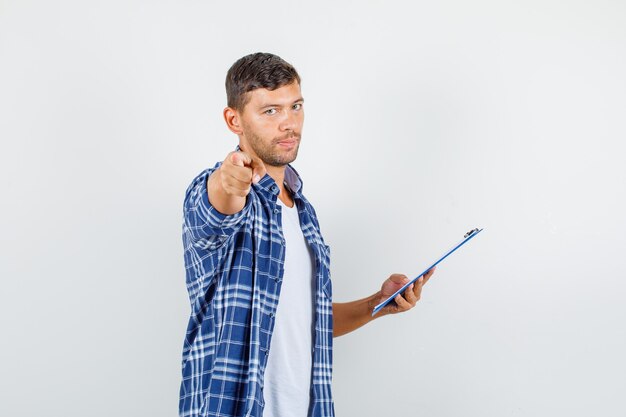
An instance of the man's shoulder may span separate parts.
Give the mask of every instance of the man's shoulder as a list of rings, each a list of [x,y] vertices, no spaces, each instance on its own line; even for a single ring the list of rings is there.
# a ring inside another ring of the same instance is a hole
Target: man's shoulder
[[[203,169],[202,171],[195,176],[193,181],[191,182],[195,182],[198,178],[205,178],[207,177],[214,172],[221,166],[223,162],[219,161],[214,164],[214,166]]]
[[[206,183],[207,178],[221,166],[222,161],[218,161],[213,167],[206,168],[196,175],[191,181],[186,191],[186,195],[193,191],[201,183],[207,184]]]

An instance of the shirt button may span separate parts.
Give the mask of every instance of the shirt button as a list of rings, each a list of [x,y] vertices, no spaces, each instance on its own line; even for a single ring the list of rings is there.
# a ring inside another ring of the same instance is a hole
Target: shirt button
[[[274,211],[275,214],[278,214],[279,213],[279,209],[277,208],[275,208]]]

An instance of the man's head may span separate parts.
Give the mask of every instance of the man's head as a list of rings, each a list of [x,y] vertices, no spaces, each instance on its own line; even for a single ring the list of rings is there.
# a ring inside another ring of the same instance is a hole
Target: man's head
[[[226,80],[227,106],[242,112],[249,99],[249,92],[257,89],[262,88],[272,91],[282,86],[296,82],[300,85],[300,78],[294,67],[278,56],[268,53],[254,53],[243,57],[238,60],[232,65],[227,74]]]
[[[265,164],[272,166],[283,166],[295,160],[299,146],[304,118],[303,101],[300,90],[300,78],[294,67],[277,56],[269,53],[255,53],[244,57],[235,62],[228,72],[226,79],[226,86],[228,106],[224,111],[224,117],[230,130],[239,136],[241,149],[254,154],[263,160]]]

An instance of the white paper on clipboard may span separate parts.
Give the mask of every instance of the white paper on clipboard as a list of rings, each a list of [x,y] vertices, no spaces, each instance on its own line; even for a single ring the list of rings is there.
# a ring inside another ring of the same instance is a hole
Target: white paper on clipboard
[[[385,300],[379,304],[373,309],[372,316],[376,314],[384,307],[389,303],[399,294],[404,292],[410,285],[416,281],[431,269],[436,266],[451,254],[470,240],[480,233],[483,229],[476,228],[465,234],[463,240],[456,244],[429,267],[425,270],[419,275],[405,284],[393,294]]]

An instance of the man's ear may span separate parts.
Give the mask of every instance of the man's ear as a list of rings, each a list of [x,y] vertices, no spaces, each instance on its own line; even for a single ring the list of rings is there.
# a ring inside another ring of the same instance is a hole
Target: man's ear
[[[240,135],[243,133],[240,116],[238,111],[230,107],[226,107],[223,112],[224,119],[226,123],[228,128],[235,134]]]

